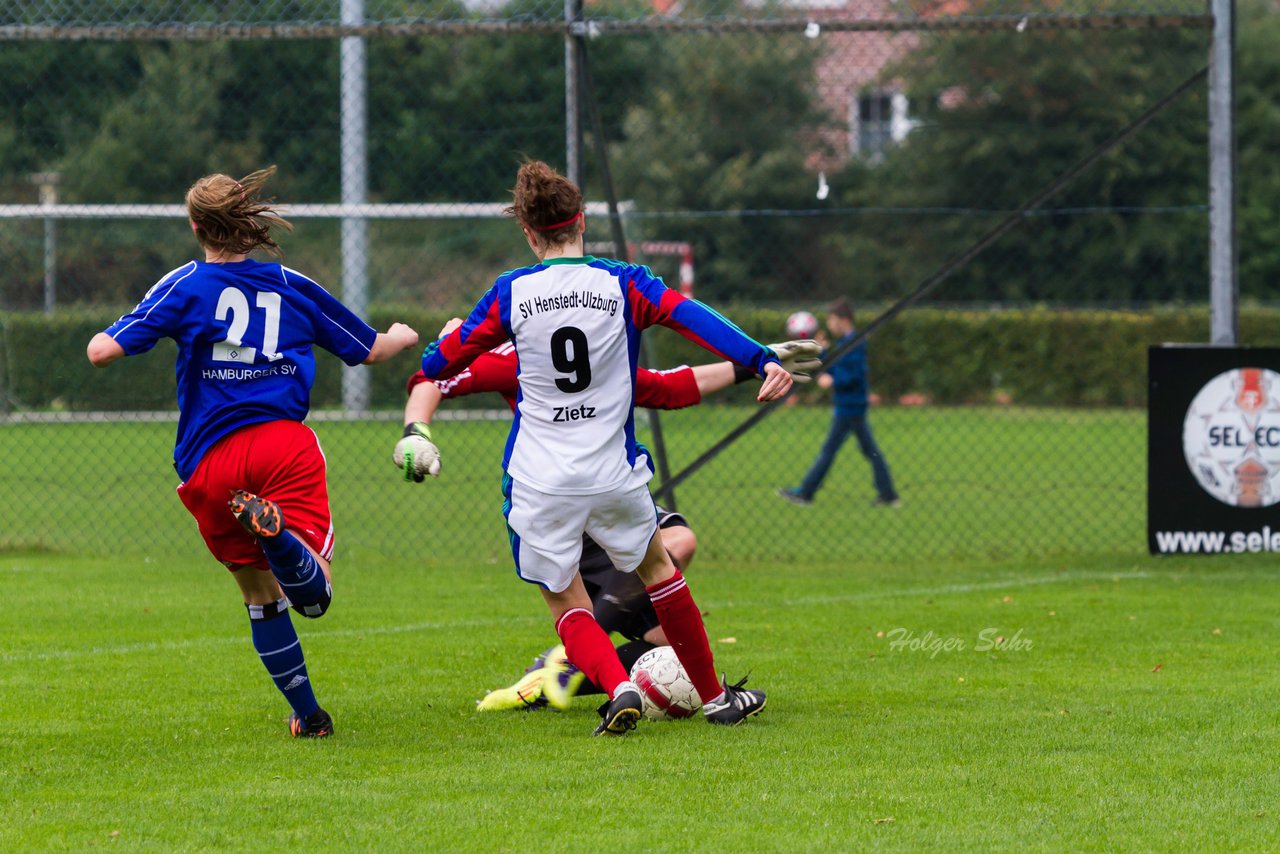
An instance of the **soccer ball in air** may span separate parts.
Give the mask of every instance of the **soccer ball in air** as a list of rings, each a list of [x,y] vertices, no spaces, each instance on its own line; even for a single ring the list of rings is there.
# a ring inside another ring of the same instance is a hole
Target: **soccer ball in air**
[[[816,334],[819,325],[816,317],[808,311],[797,311],[787,318],[785,326],[787,335],[792,339],[810,339]]]
[[[701,702],[698,694],[671,646],[660,646],[643,654],[633,665],[630,678],[639,688],[642,696],[644,717],[654,720],[663,720],[689,717],[701,707]]]

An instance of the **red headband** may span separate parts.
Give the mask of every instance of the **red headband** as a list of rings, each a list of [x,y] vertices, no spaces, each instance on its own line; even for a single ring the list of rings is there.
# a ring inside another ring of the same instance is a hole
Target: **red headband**
[[[545,232],[559,229],[565,227],[574,223],[583,217],[583,212],[580,211],[572,217],[559,223],[543,226],[531,226],[535,230]]]

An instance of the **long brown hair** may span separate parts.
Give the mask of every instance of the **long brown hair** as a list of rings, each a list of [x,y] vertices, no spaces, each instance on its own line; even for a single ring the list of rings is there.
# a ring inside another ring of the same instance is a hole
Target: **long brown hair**
[[[542,161],[527,161],[520,166],[512,193],[514,202],[504,210],[506,214],[514,216],[518,222],[534,231],[541,243],[553,245],[567,243],[578,235],[583,206],[582,193],[576,184]]]
[[[272,255],[281,256],[283,251],[269,233],[273,225],[292,231],[292,225],[277,214],[273,206],[274,199],[259,199],[263,184],[277,171],[274,165],[249,174],[238,181],[221,173],[206,176],[198,180],[186,193],[186,205],[189,217],[194,224],[196,238],[203,247],[232,254],[245,254],[262,245]]]

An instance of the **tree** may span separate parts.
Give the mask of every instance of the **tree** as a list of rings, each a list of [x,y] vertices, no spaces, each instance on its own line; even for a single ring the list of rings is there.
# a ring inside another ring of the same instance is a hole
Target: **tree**
[[[1239,268],[1241,296],[1270,301],[1280,298],[1280,209],[1275,202],[1280,196],[1280,52],[1275,48],[1280,42],[1280,14],[1274,6],[1259,0],[1251,0],[1239,6],[1237,99]]]
[[[782,41],[768,36],[736,35],[732,38],[712,36],[665,40],[654,58],[656,69],[648,98],[629,109],[624,124],[624,139],[611,148],[619,195],[638,203],[641,211],[726,212],[703,218],[644,220],[645,237],[688,240],[694,244],[701,292],[716,300],[776,297],[813,278],[816,254],[806,251],[817,237],[810,220],[733,215],[738,211],[805,207],[811,198],[815,179],[805,164],[814,144],[812,130],[823,118],[815,105],[814,68],[818,52],[806,41]]]
[[[840,180],[846,204],[906,209],[970,211],[946,216],[896,217],[872,234],[855,235],[845,246],[846,257],[863,271],[864,296],[889,297],[903,293],[1116,132],[1201,66],[1206,48],[1203,32],[1176,30],[1093,32],[1059,30],[948,35],[924,38],[919,48],[884,72],[882,81],[905,88],[921,125],[879,164],[853,163]],[[1193,90],[1048,203],[1060,213],[1035,215],[950,279],[935,296],[942,300],[1042,300],[1072,302],[1120,302],[1200,298],[1204,292],[1207,244],[1204,212],[1168,214],[1141,213],[1138,209],[1203,206],[1206,194],[1204,89]]]

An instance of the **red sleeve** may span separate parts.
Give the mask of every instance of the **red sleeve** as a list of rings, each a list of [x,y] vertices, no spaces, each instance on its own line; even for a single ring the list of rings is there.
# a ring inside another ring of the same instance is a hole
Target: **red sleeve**
[[[427,381],[425,375],[421,369],[411,375],[406,384],[406,394],[411,393],[414,388],[421,383]]]
[[[411,394],[415,387],[424,382],[432,382],[446,399],[465,396],[472,393],[472,370],[468,368],[447,380],[428,380],[421,369],[409,378],[406,385],[406,392]]]
[[[470,367],[446,380],[439,380],[433,381],[444,399],[450,399],[467,396],[474,392],[474,370]]]
[[[425,377],[436,380],[449,378],[461,372],[486,351],[508,340],[510,336],[502,315],[502,302],[498,295],[498,285],[494,285],[477,304],[461,326],[445,337],[426,346],[422,358],[422,369]]]
[[[500,348],[496,351],[490,351],[481,355],[465,370],[449,379],[436,381],[436,385],[445,398],[454,398],[482,392],[494,392],[501,395],[509,406],[514,409],[518,385],[518,360],[514,348]]]
[[[645,267],[631,266],[622,269],[633,324],[640,330],[658,323],[675,331],[687,339],[722,358],[748,368],[762,378],[765,364],[780,361],[773,351],[746,335],[741,329],[709,307],[669,289]]]
[[[471,392],[495,392],[507,397],[514,398],[518,387],[518,357],[513,347],[501,347],[496,350],[492,350],[476,358],[469,369],[473,377]]]
[[[655,371],[642,368],[637,370],[636,381],[636,405],[647,408],[670,410],[695,405],[701,402],[701,394],[692,368],[685,366],[665,371]]]

